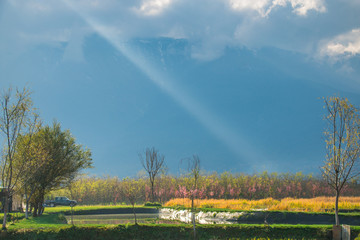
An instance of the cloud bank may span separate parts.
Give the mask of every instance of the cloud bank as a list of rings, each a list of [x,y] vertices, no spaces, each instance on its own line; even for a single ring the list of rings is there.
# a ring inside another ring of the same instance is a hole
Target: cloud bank
[[[148,1],[143,1],[140,7],[136,9],[139,13],[149,16],[159,15],[160,14],[164,11],[165,11],[168,6],[174,1],[170,0],[146,0]]]
[[[268,16],[274,8],[279,7],[285,7],[289,4],[293,10],[297,15],[306,16],[308,11],[312,10],[320,12],[325,12],[326,8],[323,0],[229,0],[229,3],[232,9],[239,11],[249,11],[249,10],[258,12],[262,17]]]
[[[342,34],[339,35],[330,40],[326,41],[325,42],[323,46],[321,47],[320,52],[321,55],[331,57],[337,59],[343,57],[347,58],[360,54],[360,28],[356,29],[354,29],[346,33]]]
[[[286,50],[296,51],[311,55],[320,52],[328,56],[354,56],[358,51],[358,42],[356,38],[359,26],[357,17],[360,10],[360,5],[351,0],[342,1],[332,0],[194,0],[125,0],[121,1],[111,0],[80,0],[71,2],[103,25],[113,29],[118,36],[123,39],[168,37],[177,39],[182,38],[187,39],[191,46],[191,56],[196,59],[206,61],[215,59],[221,55],[227,46],[243,46],[254,49],[265,47],[274,47]],[[25,2],[21,0],[5,1],[0,27],[2,36],[8,36],[0,40],[0,45],[13,44],[24,45],[39,42],[54,44],[57,39],[61,42],[70,42],[76,34],[76,41],[79,42],[79,32],[84,35],[92,33],[79,17],[61,1],[49,0],[29,0]],[[325,48],[321,45],[320,50],[316,48],[323,39],[330,39]],[[15,50],[23,47],[14,46]],[[350,31],[346,35],[343,31]]]

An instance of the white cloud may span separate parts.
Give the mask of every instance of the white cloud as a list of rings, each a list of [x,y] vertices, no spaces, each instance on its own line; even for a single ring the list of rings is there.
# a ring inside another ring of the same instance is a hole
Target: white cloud
[[[161,14],[166,8],[170,6],[173,1],[171,0],[144,0],[141,5],[137,10],[139,12],[147,16],[153,16]]]
[[[360,54],[360,28],[356,29],[354,29],[344,34],[339,35],[332,39],[331,40],[323,41],[322,45],[320,48],[320,55],[323,56],[328,56],[336,60],[340,58],[341,57],[350,57],[355,55]]]
[[[319,12],[325,12],[326,10],[323,0],[288,0],[294,10],[294,11],[296,14],[306,16],[308,11],[313,10]],[[283,1],[285,0],[280,0]]]
[[[326,8],[324,4],[324,0],[272,0],[274,1],[268,0],[228,0],[230,6],[233,10],[240,11],[246,11],[250,10],[258,12],[262,17],[268,16],[272,10],[276,7],[286,7],[289,3],[297,15],[307,16],[308,11],[313,10],[319,12],[325,12]]]
[[[270,0],[229,0],[230,7],[235,10],[240,11],[246,11],[251,10],[256,11],[263,16],[267,15],[266,14],[266,10],[269,6]]]

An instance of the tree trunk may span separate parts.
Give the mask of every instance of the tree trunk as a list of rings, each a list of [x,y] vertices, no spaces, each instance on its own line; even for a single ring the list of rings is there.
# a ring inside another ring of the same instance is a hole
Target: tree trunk
[[[37,217],[38,211],[38,204],[36,203],[35,202],[34,206],[33,210],[34,208],[33,213],[33,217]]]
[[[71,204],[71,223],[73,227],[74,225],[73,218],[74,212],[73,211],[73,207]]]
[[[191,213],[193,228],[193,234],[195,240],[196,238],[196,225],[195,218],[194,203],[194,197],[192,197],[191,200]]]
[[[154,188],[154,183],[155,182],[151,181],[151,189],[152,197],[151,201],[154,202],[155,202]]]
[[[44,208],[43,205],[43,201],[41,201],[37,204],[39,204],[38,209],[38,216],[41,216],[43,212]]]
[[[29,208],[29,203],[27,199],[26,201],[25,214],[25,218],[28,219],[29,215],[28,217],[28,213],[29,211],[28,212]]]
[[[338,205],[340,193],[339,191],[336,191],[336,195],[335,206],[335,225],[338,225],[336,226],[340,225],[338,213]]]
[[[6,230],[7,215],[9,208],[9,197],[7,193],[5,193],[5,198],[4,211],[3,220],[2,229],[5,230]]]
[[[31,197],[33,194],[35,190],[35,188],[33,188],[33,189],[29,195],[25,194],[26,206],[25,214],[25,218],[28,219],[29,215],[29,206]],[[31,209],[30,207],[30,211],[31,213]]]
[[[136,214],[134,206],[134,204],[132,205],[133,207],[133,212],[135,221],[135,225],[137,225],[137,221]]]
[[[41,216],[44,210],[43,204],[44,202],[44,197],[45,199],[44,194],[45,196],[44,192],[46,191],[42,190],[40,194],[40,196],[38,202],[37,201],[38,207],[38,216]]]
[[[28,208],[29,200],[27,199],[29,199],[27,194],[25,192],[25,218],[28,219]]]

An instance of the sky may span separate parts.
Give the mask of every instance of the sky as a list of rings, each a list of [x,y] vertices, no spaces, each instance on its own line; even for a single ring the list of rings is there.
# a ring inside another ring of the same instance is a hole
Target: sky
[[[181,161],[195,154],[199,155],[203,171],[256,173],[264,171],[273,172],[298,172],[318,174],[325,157],[323,97],[335,95],[348,98],[355,106],[360,104],[360,0],[121,0],[2,0],[0,4],[0,88],[28,86],[32,91],[32,98],[45,124],[50,124],[56,119],[64,129],[69,129],[78,142],[92,150],[94,166],[88,174],[118,176],[135,176],[142,168],[139,157],[147,147],[154,147],[164,155],[169,173],[177,174],[182,167]]]

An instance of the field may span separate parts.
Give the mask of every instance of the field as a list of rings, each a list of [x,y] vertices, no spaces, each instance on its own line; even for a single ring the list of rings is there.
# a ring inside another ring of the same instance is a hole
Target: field
[[[213,208],[217,209],[240,210],[257,210],[280,211],[307,212],[334,212],[335,198],[331,197],[316,197],[318,198],[304,199],[285,198],[281,200],[277,200],[269,198],[257,200],[233,199],[229,200],[219,199],[195,199],[195,208]],[[339,209],[343,211],[360,211],[360,197],[341,197],[339,203]],[[166,202],[164,206],[169,207],[180,207],[191,208],[191,200],[187,198],[177,198]]]

